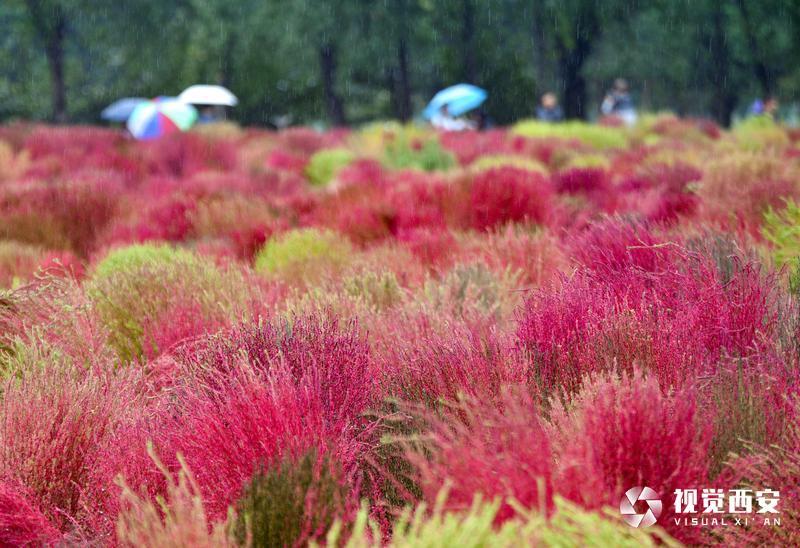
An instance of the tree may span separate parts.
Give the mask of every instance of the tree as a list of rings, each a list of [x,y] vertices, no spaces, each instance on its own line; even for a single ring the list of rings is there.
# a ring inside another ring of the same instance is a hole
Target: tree
[[[533,40],[539,43],[537,50],[556,59],[558,77],[563,91],[564,110],[566,118],[586,118],[588,114],[588,86],[584,74],[584,70],[586,63],[604,36],[604,31],[616,21],[630,19],[638,7],[636,2],[581,0],[545,0],[534,5],[534,23],[532,27]],[[540,41],[545,41],[547,45],[543,46]]]
[[[64,56],[67,31],[67,8],[64,3],[58,0],[25,0],[31,24],[43,45],[50,71],[52,106],[52,119],[59,124],[67,121],[67,94],[65,76],[65,61]]]

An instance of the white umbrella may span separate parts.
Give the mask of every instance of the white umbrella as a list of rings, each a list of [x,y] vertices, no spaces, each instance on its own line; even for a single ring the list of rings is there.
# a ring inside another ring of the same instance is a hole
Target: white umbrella
[[[234,94],[225,87],[217,85],[192,85],[183,91],[177,98],[185,103],[201,105],[211,105],[234,106],[238,104],[238,100]]]

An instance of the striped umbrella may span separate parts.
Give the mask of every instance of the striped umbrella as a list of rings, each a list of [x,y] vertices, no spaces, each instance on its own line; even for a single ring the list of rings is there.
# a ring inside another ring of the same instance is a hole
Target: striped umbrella
[[[134,137],[141,140],[155,139],[169,133],[188,130],[196,120],[198,115],[195,108],[173,97],[165,97],[161,96],[150,101],[146,101],[136,106],[127,121],[127,128]]]

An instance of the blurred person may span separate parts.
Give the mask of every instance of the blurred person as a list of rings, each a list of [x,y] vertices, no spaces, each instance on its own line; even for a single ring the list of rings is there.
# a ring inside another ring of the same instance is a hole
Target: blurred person
[[[485,111],[481,108],[476,110],[470,115],[470,119],[467,121],[470,125],[469,129],[476,129],[480,131],[493,127],[493,123]]]
[[[557,96],[551,92],[547,92],[541,96],[540,103],[536,110],[536,116],[538,120],[550,123],[554,123],[563,121],[564,117],[563,111],[559,105]]]
[[[764,103],[764,114],[772,118],[776,117],[779,106],[778,98],[772,97],[768,97]]]
[[[475,129],[470,121],[464,119],[453,117],[450,113],[447,105],[445,103],[431,119],[431,125],[436,129],[443,131],[462,131],[468,129]]]
[[[748,115],[753,116],[758,116],[764,114],[764,101],[760,98],[756,98],[751,104],[748,109]]]
[[[760,98],[755,99],[748,109],[748,115],[753,116],[766,116],[770,118],[774,118],[778,110],[779,104],[776,98],[772,96],[769,96],[763,100]]]
[[[615,116],[621,118],[626,125],[633,125],[637,119],[637,114],[632,97],[631,97],[628,84],[626,80],[618,77],[614,82],[612,89],[606,95],[601,105],[601,113],[606,116]]]

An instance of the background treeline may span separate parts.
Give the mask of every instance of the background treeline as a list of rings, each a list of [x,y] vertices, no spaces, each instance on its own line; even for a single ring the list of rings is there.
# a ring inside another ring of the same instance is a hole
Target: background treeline
[[[650,110],[669,109],[684,115],[710,116],[724,124],[756,97],[774,94],[787,103],[800,91],[800,6],[796,0],[340,0],[3,0],[0,4],[0,120],[19,118],[77,122],[95,122],[102,107],[118,97],[176,94],[192,83],[220,83],[231,88],[242,100],[233,117],[245,124],[305,123],[324,120],[332,124],[356,123],[377,118],[410,119],[439,87],[461,81],[473,82],[490,90],[487,112],[498,124],[532,115],[539,93],[557,90],[569,117],[594,117],[603,91],[617,75],[629,78],[640,106]]]

